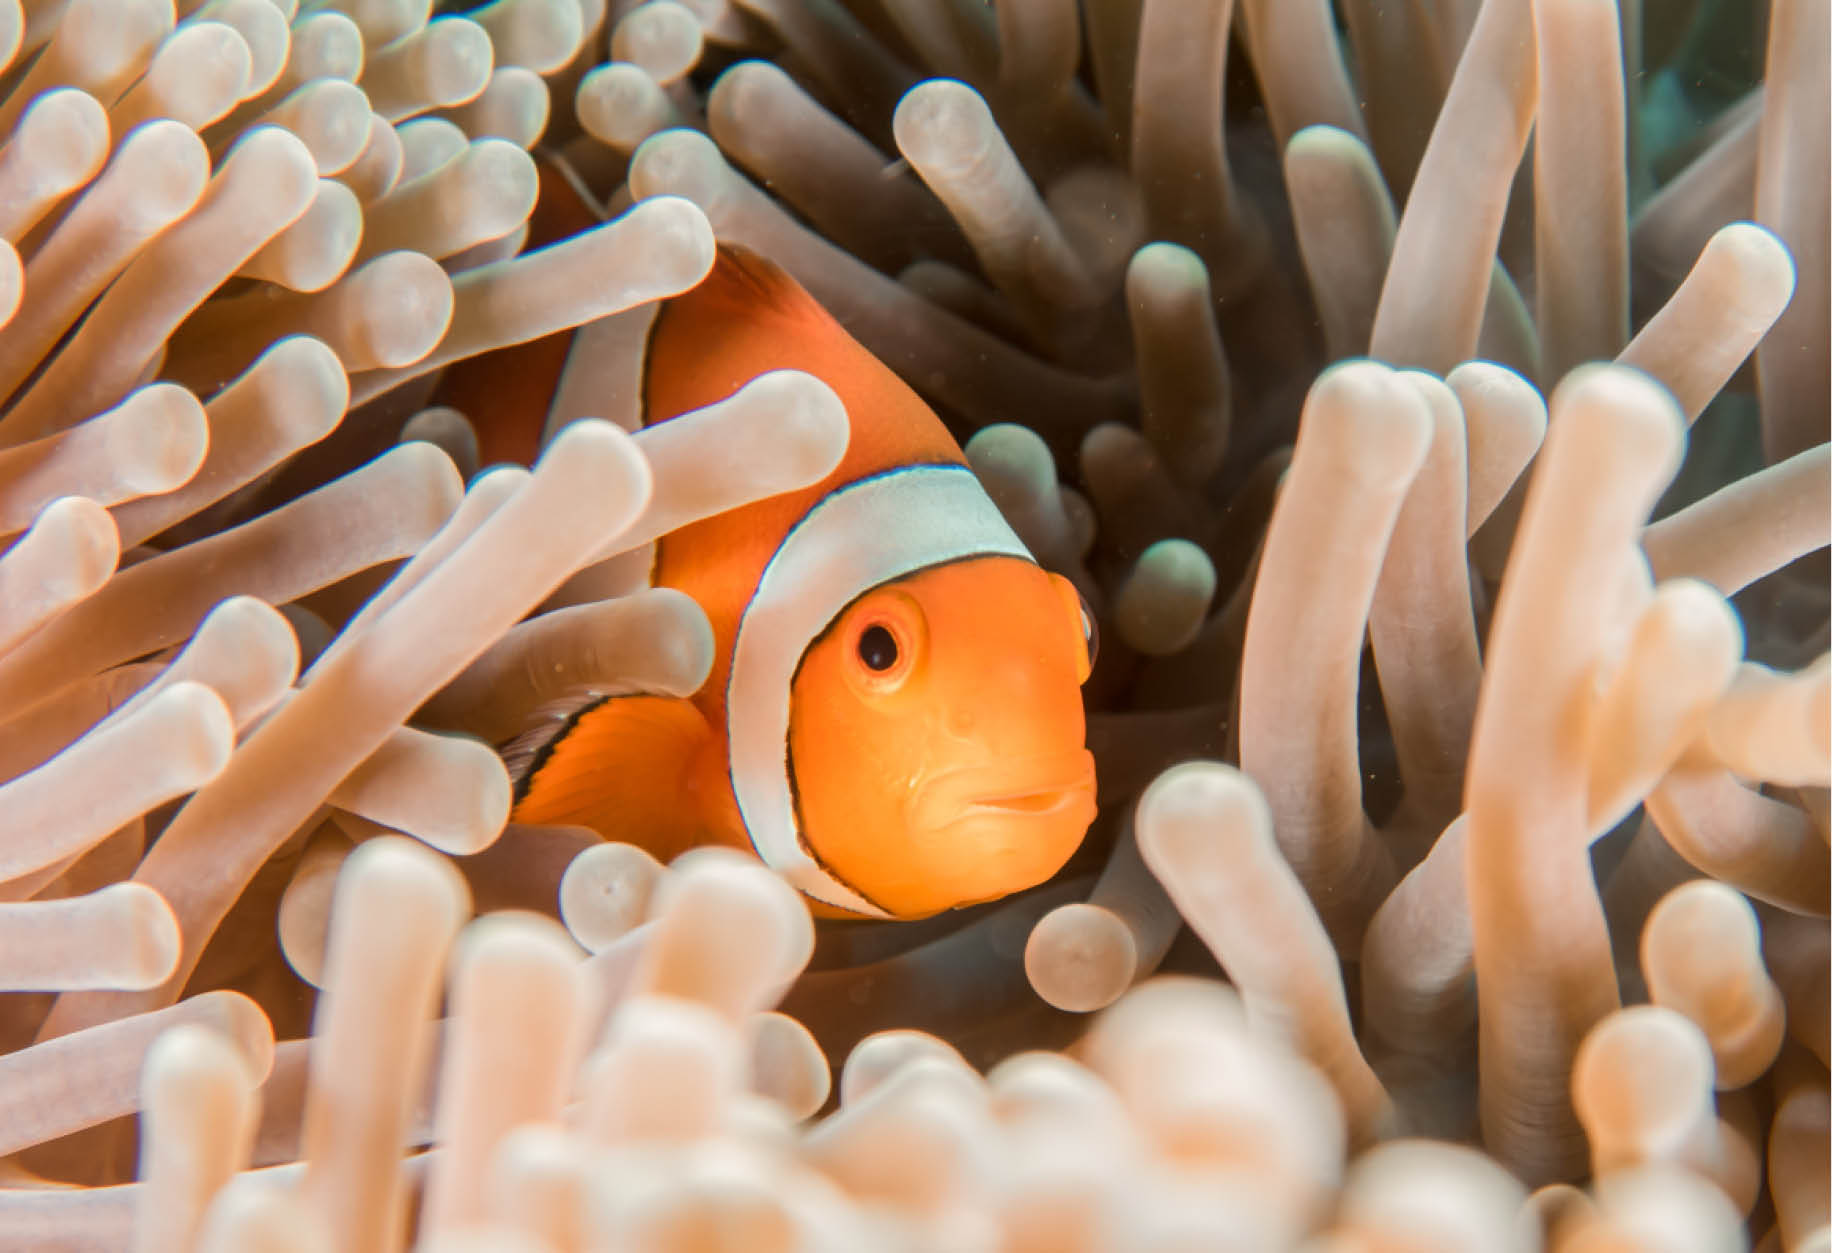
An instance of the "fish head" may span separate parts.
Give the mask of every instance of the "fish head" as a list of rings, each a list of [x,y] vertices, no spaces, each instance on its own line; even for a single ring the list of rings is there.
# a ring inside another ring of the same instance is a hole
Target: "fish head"
[[[797,811],[807,849],[834,877],[894,917],[913,918],[994,899],[1045,881],[1069,859],[1095,816],[1095,783],[1080,691],[1092,665],[1092,619],[1071,582],[1016,556],[988,555],[937,565],[873,588],[850,603],[804,653],[791,690],[789,757]]]

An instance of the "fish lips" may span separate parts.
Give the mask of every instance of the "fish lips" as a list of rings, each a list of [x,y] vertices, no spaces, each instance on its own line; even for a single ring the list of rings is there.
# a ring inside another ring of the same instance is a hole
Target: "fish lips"
[[[997,759],[986,764],[944,770],[925,780],[912,799],[909,812],[910,826],[918,832],[937,832],[968,821],[993,819],[1022,825],[1047,819],[1060,826],[1079,819],[1084,828],[1095,817],[1095,780],[1093,756],[1086,749],[1038,757]]]

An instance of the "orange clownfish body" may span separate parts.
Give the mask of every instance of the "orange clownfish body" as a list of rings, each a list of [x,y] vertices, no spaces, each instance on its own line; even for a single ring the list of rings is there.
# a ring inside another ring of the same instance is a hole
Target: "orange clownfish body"
[[[642,408],[645,425],[723,400],[761,372],[789,367],[814,373],[837,391],[851,419],[850,445],[838,468],[817,484],[698,522],[660,540],[652,581],[688,593],[705,609],[717,644],[711,676],[692,699],[595,695],[505,752],[518,776],[515,821],[583,825],[667,857],[693,844],[722,843],[752,849],[829,916],[913,918],[1001,896],[1048,879],[1077,848],[1096,811],[1079,688],[1091,666],[1081,599],[1067,579],[1042,571],[1002,519],[936,415],[775,264],[726,246],[701,286],[662,305],[649,332]]]

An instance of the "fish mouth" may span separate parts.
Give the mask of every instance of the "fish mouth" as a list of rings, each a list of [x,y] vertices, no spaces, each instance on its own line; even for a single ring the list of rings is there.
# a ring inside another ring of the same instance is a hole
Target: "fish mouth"
[[[964,767],[941,772],[925,782],[913,800],[912,825],[920,829],[937,829],[975,818],[996,818],[1020,821],[1050,818],[1080,812],[1091,822],[1094,810],[1094,765],[1092,756],[1086,749],[1034,758],[998,760],[982,766]]]

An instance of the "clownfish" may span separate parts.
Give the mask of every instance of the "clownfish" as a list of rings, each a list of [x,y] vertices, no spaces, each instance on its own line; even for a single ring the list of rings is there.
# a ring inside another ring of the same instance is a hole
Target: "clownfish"
[[[648,332],[641,402],[645,426],[724,400],[758,374],[786,367],[810,372],[834,388],[850,417],[850,443],[839,465],[820,482],[703,520],[660,539],[651,582],[683,591],[704,608],[717,645],[709,678],[692,698],[590,694],[503,749],[515,783],[514,822],[581,825],[667,858],[692,845],[716,843],[752,850],[828,917],[915,918],[1004,896],[1050,878],[1078,847],[1095,815],[1095,783],[1080,691],[1092,668],[1092,620],[1073,584],[1039,566],[982,488],[938,416],[781,268],[755,253],[724,244],[707,279],[660,305]]]

